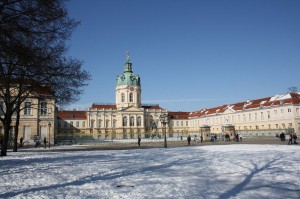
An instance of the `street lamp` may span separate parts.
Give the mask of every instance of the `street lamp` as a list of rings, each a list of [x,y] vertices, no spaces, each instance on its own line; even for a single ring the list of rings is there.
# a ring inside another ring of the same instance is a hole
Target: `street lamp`
[[[160,120],[164,127],[164,147],[167,148],[167,144],[166,131],[166,124],[169,123],[170,119],[170,116],[168,114],[164,113],[161,115],[160,116]]]
[[[49,150],[50,148],[50,133],[51,123],[49,121],[48,125],[49,129]]]

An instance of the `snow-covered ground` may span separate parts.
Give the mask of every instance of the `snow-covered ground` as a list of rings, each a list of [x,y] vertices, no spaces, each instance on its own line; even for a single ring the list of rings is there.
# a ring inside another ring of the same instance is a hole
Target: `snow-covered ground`
[[[122,150],[55,152],[51,151],[39,152],[26,151],[15,153],[9,152],[7,157],[0,157],[0,198],[113,198],[210,198],[300,198],[300,147],[296,145],[223,145],[192,147],[165,148]]]

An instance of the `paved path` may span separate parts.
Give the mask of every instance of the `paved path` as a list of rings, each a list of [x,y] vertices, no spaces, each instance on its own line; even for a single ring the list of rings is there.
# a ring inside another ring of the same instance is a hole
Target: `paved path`
[[[98,144],[82,145],[77,145],[71,148],[63,149],[55,149],[55,147],[54,146],[52,150],[70,151],[77,150],[121,150],[136,149],[159,148],[163,148],[164,144],[163,139],[160,141],[150,142],[141,140],[141,146],[138,146],[137,141],[132,140],[132,142],[117,142],[119,141],[111,142],[107,142]],[[168,148],[181,147],[206,146],[209,145],[217,145],[240,144],[260,144],[283,145],[287,145],[287,141],[280,141],[280,139],[274,137],[270,138],[262,137],[264,138],[243,138],[243,142],[234,142],[232,141],[228,142],[222,141],[220,140],[213,143],[211,142],[205,142],[201,143],[200,141],[191,141],[191,145],[189,146],[188,145],[187,140],[177,141],[167,141],[167,144]]]
[[[31,147],[25,148],[25,147],[19,150],[19,152],[26,151],[33,151],[37,152],[48,151],[71,151],[94,150],[122,150],[137,149],[160,148],[164,148],[164,139],[159,140],[155,140],[153,143],[148,140],[143,140],[142,138],[141,145],[142,146],[138,146],[137,140],[129,140],[126,142],[121,142],[117,141],[111,142],[103,142],[94,144],[84,145],[75,145],[68,147],[64,148],[58,147],[51,147],[50,150],[47,146],[46,151],[43,147],[38,148],[29,148]],[[283,145],[287,145],[288,141],[280,141],[280,139],[274,137],[270,138],[266,137],[261,137],[259,138],[243,138],[243,142],[234,142],[232,141],[226,142],[222,140],[218,140],[214,143],[206,141],[202,143],[199,141],[191,141],[191,145],[188,146],[187,140],[180,140],[172,141],[168,140],[167,143],[168,148],[181,147],[205,146],[210,145],[218,145],[241,144],[260,144]]]

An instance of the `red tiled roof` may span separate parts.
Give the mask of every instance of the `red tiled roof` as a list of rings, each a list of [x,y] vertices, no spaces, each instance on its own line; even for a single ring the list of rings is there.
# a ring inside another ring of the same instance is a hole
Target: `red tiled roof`
[[[96,103],[92,104],[92,107],[90,108],[95,109],[116,109],[116,105],[110,104],[94,104]]]
[[[188,119],[189,117],[190,112],[170,112],[168,113],[171,118],[174,119]]]
[[[86,119],[86,111],[69,111],[63,110],[65,111],[58,111],[57,118],[60,119]]]
[[[192,112],[189,115],[190,118],[196,117],[200,117],[213,114],[216,114],[218,109],[218,113],[223,113],[226,109],[228,107],[235,111],[241,111],[245,109],[248,110],[258,108],[262,105],[264,106],[262,107],[277,106],[281,104],[281,103],[286,104],[300,104],[300,94],[296,93],[290,93],[288,94],[292,97],[291,98],[287,98],[280,100],[281,99],[278,100],[270,101],[272,97],[268,97],[252,100],[247,101],[243,102],[239,102],[234,104],[226,105],[221,106],[207,109],[202,109],[198,111]]]

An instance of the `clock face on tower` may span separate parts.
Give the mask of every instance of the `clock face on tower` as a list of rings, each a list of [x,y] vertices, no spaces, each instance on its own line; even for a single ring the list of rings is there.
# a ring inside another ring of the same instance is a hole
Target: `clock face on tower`
[[[130,87],[130,91],[134,91],[134,87]]]

